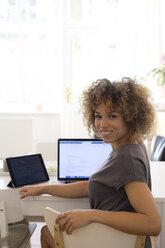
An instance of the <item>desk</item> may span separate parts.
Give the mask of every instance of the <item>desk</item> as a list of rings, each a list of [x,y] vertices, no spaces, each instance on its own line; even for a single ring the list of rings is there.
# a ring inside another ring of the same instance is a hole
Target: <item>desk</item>
[[[66,211],[72,209],[80,208],[82,209],[86,209],[90,208],[88,199],[86,198],[74,199],[66,199],[58,197],[55,197],[47,195],[43,195],[39,196],[29,197],[22,200],[23,214],[26,216],[43,216],[43,214],[44,208],[48,206],[60,211]],[[160,248],[165,248],[165,162],[152,162],[151,165],[152,187],[152,193],[156,202],[161,217],[162,223],[162,228],[160,238]],[[10,179],[9,176],[2,176],[4,177],[0,177],[0,188],[5,188]]]
[[[10,224],[9,227],[9,234],[7,237],[1,238],[0,239],[0,248],[21,248],[29,248],[30,246],[30,238],[35,229],[37,225],[34,223],[28,223],[26,219],[24,219],[24,220],[18,223],[14,224]]]

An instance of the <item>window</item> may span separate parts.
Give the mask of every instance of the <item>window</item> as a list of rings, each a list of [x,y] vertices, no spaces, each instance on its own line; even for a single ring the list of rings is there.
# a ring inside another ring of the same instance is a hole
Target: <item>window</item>
[[[75,97],[72,101],[76,102],[78,97],[86,85],[98,78],[106,77],[112,80],[118,78],[119,78],[127,72],[127,75],[132,73],[132,63],[127,64],[127,69],[124,68],[126,64],[124,61],[127,58],[127,62],[132,60],[132,55],[128,48],[127,56],[124,55],[124,51],[129,47],[131,46],[131,39],[123,39],[123,32],[127,35],[130,26],[126,27],[120,7],[122,3],[120,0],[86,1],[77,0],[79,1],[70,0],[68,1],[67,10],[66,30],[67,34],[67,52],[70,53],[71,66],[69,71],[68,78],[70,77],[71,85],[73,92],[72,96]]]
[[[163,9],[161,4],[162,0],[156,1],[106,0],[1,0],[0,17],[0,69],[1,67],[0,84],[1,88],[0,95],[0,109],[5,111],[11,110],[16,106],[20,106],[24,111],[27,109],[35,110],[38,106],[47,110],[55,110],[61,106],[66,98],[66,94],[71,92],[71,98],[67,101],[77,102],[77,98],[80,94],[86,85],[98,78],[102,77],[106,77],[110,79],[117,79],[123,76],[145,76],[153,68],[157,66],[164,50],[161,33],[164,29],[160,30],[160,22],[163,22],[161,9]]]
[[[37,104],[48,104],[49,106],[57,104],[61,101],[62,59],[62,43],[61,10],[60,1],[54,0],[45,1],[47,0],[4,0],[1,1],[0,18],[0,64],[1,72],[0,87],[1,85],[0,98],[1,105],[2,107],[4,102],[10,108],[15,105],[22,105],[35,108]]]

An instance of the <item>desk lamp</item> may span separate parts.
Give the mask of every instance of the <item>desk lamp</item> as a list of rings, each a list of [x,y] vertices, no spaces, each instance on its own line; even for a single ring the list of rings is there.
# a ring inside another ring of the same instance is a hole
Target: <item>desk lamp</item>
[[[21,202],[19,192],[17,189],[0,189],[0,237],[2,238],[8,235],[8,224],[15,223],[23,220],[23,216]]]

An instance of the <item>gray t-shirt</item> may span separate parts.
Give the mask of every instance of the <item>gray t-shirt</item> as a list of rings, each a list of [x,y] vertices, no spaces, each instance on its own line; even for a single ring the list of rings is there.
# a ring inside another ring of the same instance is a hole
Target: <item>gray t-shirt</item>
[[[128,144],[120,147],[112,151],[112,152],[107,160],[96,173],[91,176],[88,183],[89,197],[90,204],[92,209],[97,209],[111,211],[128,211],[133,212],[135,211],[131,205],[129,201],[123,186],[130,182],[145,182],[151,190],[151,182],[150,169],[149,162],[145,146],[142,142],[141,144]]]

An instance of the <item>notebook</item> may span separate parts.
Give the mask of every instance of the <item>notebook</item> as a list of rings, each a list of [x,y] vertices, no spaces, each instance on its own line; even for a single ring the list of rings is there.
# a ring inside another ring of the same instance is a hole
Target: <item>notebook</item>
[[[49,177],[46,168],[41,154],[33,154],[31,155],[22,156],[16,157],[6,158],[6,161],[10,175],[11,179],[11,182],[6,186],[11,187],[21,187],[19,186],[34,184],[49,181]]]
[[[108,157],[112,150],[112,148],[110,144],[106,143],[99,139],[86,139],[81,138],[77,139],[58,139],[58,150],[57,173],[57,177],[58,181],[72,182],[73,181],[88,180],[92,174],[98,170],[99,168],[105,161]]]

